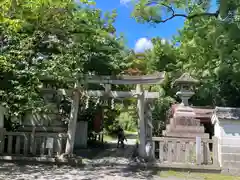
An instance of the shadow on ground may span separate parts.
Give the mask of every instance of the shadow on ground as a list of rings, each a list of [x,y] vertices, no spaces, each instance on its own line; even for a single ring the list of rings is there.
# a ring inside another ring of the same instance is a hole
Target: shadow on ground
[[[91,148],[90,147],[85,149],[76,149],[74,153],[78,156],[80,156],[87,159],[100,159],[106,157],[126,157],[126,156],[125,152],[130,150],[128,149],[134,150],[135,146],[135,145],[130,144],[125,144],[125,147],[123,148],[117,148],[117,143],[111,142],[108,143],[105,143],[104,146],[99,147]],[[130,151],[129,153],[131,153]]]
[[[107,177],[117,177],[121,179],[127,178],[136,179],[150,179],[157,174],[157,171],[151,170],[147,170],[143,168],[126,167],[125,164],[117,164],[113,166],[99,165],[96,167],[93,166],[89,167],[85,167],[77,168],[79,167],[59,166],[54,166],[39,164],[35,164],[27,165],[23,163],[8,163],[0,162],[0,179],[24,180],[31,179],[53,179],[51,180],[69,179],[74,180],[79,179],[83,179],[87,180],[94,179],[103,179]]]
[[[7,179],[16,180],[48,179],[55,180],[71,180],[99,180],[104,179],[125,180],[152,179],[157,175],[158,171],[154,169],[148,169],[144,166],[140,166],[132,165],[132,154],[135,149],[135,144],[136,134],[127,134],[128,142],[124,148],[117,148],[117,142],[115,141],[110,142],[102,144],[96,144],[85,149],[76,149],[75,154],[82,157],[88,161],[85,165],[80,167],[66,166],[63,165],[61,166],[45,164],[33,164],[28,162],[14,163],[4,162],[0,162],[0,179],[9,180]]]
[[[102,143],[103,144],[99,143],[91,144],[86,148],[83,149],[79,148],[74,150],[74,153],[77,155],[87,159],[100,159],[106,157],[126,157],[126,152],[131,153],[132,150],[133,152],[136,146],[136,142],[137,134],[128,134],[130,133],[126,134],[127,142],[125,142],[125,147],[123,148],[117,148],[117,139],[114,139],[110,141]]]

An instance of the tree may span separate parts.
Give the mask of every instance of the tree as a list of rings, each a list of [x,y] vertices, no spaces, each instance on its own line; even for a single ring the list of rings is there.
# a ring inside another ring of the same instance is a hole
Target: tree
[[[237,77],[239,76],[239,55],[238,51],[239,47],[239,35],[235,32],[239,31],[237,23],[229,23],[217,21],[214,19],[209,19],[207,22],[204,18],[201,18],[186,22],[184,28],[180,32],[178,39],[181,45],[178,48],[182,57],[185,71],[191,72],[193,74],[201,81],[201,85],[198,88],[197,93],[194,98],[196,103],[199,105],[228,106],[239,106],[239,81]]]
[[[55,85],[59,87],[64,86],[73,87],[73,84],[68,83],[68,79],[73,80],[81,73],[106,74],[118,74],[123,66],[122,60],[125,50],[121,40],[117,39],[114,33],[115,31],[113,24],[116,14],[115,12],[106,14],[105,18],[101,18],[101,11],[91,6],[90,1],[83,0],[78,4],[71,0],[45,1],[37,0],[33,2],[26,0],[19,1],[15,0],[3,0],[0,4],[0,38],[1,42],[0,61],[0,73],[2,84],[0,90],[1,97],[0,101],[8,109],[10,114],[16,116],[24,114],[27,111],[41,111],[44,104],[42,97],[40,96],[41,80],[42,77],[50,77],[55,81]]]
[[[177,0],[173,1],[169,0],[140,0],[135,3],[135,7],[133,12],[133,16],[134,16],[141,22],[159,23],[163,23],[168,21],[176,17],[182,17],[188,19],[188,20],[201,17],[213,17],[216,19],[225,20],[223,21],[235,20],[239,19],[240,1],[238,0],[231,0],[227,1],[223,0],[215,0],[217,1],[209,0],[191,0],[187,1]],[[215,11],[210,11],[211,4],[216,4],[217,7]]]
[[[197,87],[197,93],[193,98],[193,103],[197,105],[228,106],[239,106],[239,81],[237,77],[239,77],[239,55],[238,51],[239,47],[239,20],[240,0],[232,0],[228,1],[220,0],[215,2],[210,0],[188,1],[176,1],[160,0],[153,1],[140,0],[135,4],[135,8],[133,14],[139,22],[164,23],[176,17],[182,17],[186,19],[183,29],[180,30],[180,35],[175,37],[175,41],[180,45],[172,50],[177,58],[175,69],[181,72],[189,72],[198,78],[201,82],[200,86]],[[156,58],[157,63],[164,66],[164,62]],[[216,4],[216,9],[215,11],[210,8],[211,4]],[[169,69],[168,69],[173,74],[177,73]],[[155,48],[159,45],[155,44]],[[161,47],[156,48],[161,50]]]

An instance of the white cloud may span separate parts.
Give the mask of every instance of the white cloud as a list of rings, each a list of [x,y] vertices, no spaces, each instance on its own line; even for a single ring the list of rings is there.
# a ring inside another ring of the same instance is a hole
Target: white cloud
[[[124,5],[125,5],[131,2],[133,0],[120,0],[120,3]]]
[[[161,42],[164,46],[166,44],[167,40],[165,39],[161,39]]]
[[[147,50],[149,50],[153,48],[153,44],[152,44],[151,40],[150,40],[146,38],[142,38],[138,39],[135,45],[134,51],[137,53],[141,53]]]
[[[164,45],[167,44],[172,45],[172,40],[168,39],[161,39],[161,43]]]

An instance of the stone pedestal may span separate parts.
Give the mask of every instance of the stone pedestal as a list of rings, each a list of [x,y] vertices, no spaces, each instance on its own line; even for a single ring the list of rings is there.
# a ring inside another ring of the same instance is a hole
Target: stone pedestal
[[[182,105],[181,103],[177,108],[173,118],[170,119],[170,124],[167,125],[165,131],[163,131],[163,135],[168,137],[187,138],[194,138],[198,137],[205,138],[209,138],[209,134],[205,133],[204,132],[204,127],[202,126],[200,126],[200,120],[196,119],[196,115],[191,107]]]
[[[205,138],[209,138],[209,134],[205,133],[204,134],[205,130],[204,127],[200,125],[200,120],[196,118],[196,115],[193,109],[189,105],[188,100],[195,94],[192,90],[193,83],[194,84],[198,82],[198,81],[192,78],[189,74],[185,73],[179,78],[174,82],[180,86],[180,91],[179,91],[175,94],[180,97],[182,101],[180,105],[178,105],[176,109],[172,119],[170,119],[170,124],[166,125],[166,130],[162,132],[164,136],[173,137],[180,138],[178,137],[185,138],[194,138],[198,137]]]

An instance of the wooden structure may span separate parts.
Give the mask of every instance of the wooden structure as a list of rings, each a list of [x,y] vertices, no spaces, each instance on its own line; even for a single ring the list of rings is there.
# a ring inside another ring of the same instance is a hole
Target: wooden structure
[[[179,138],[179,133],[178,131],[177,137],[152,137],[152,123],[151,104],[154,99],[159,97],[159,92],[149,92],[143,89],[143,84],[160,84],[164,79],[164,72],[152,75],[136,76],[120,76],[116,77],[102,76],[89,76],[79,77],[83,82],[77,81],[73,90],[70,90],[72,95],[72,100],[70,116],[67,133],[60,133],[55,131],[50,133],[46,132],[38,132],[37,127],[25,132],[8,132],[2,127],[0,127],[0,159],[10,160],[20,156],[29,157],[44,157],[52,161],[64,153],[72,156],[75,139],[79,102],[80,98],[82,94],[93,97],[103,97],[107,99],[122,98],[129,98],[133,97],[137,98],[137,108],[139,120],[140,132],[140,141],[139,152],[142,157],[146,157],[146,153],[149,154],[146,149],[149,144],[153,146],[150,152],[153,158],[163,166],[172,167],[186,167],[214,168],[218,167],[218,142],[214,136],[212,139],[202,137],[200,144],[193,138],[189,138],[189,129],[196,131],[202,128],[195,127],[195,123],[191,124],[193,127],[182,126],[181,121],[179,125],[174,121],[173,126],[169,126],[169,130],[184,130],[186,131],[179,132],[185,135],[184,138]],[[136,85],[136,89],[127,92],[123,91],[111,91],[111,85]],[[183,91],[179,95],[181,96],[183,101],[182,106],[188,106],[188,100],[193,92]],[[103,84],[106,89],[102,91],[96,90],[86,90],[87,84]],[[58,91],[47,87],[46,88],[45,86],[44,91]],[[213,151],[212,154],[208,148],[211,143]],[[187,114],[194,114],[191,108],[191,111],[187,111]],[[182,86],[182,90],[186,90],[186,86]],[[182,113],[181,109],[177,109],[178,113]],[[194,138],[196,134],[192,133]],[[201,148],[196,148],[197,146]]]
[[[139,152],[141,156],[145,157],[146,151],[145,153],[146,139],[151,138],[151,132],[152,131],[148,129],[151,127],[151,116],[146,116],[150,118],[145,119],[146,117],[145,104],[150,102],[145,99],[154,99],[159,97],[159,92],[149,92],[144,90],[142,84],[157,84],[161,83],[164,79],[165,73],[158,73],[153,75],[133,76],[119,76],[115,77],[103,76],[85,76],[80,78],[84,80],[83,82],[76,82],[76,85],[73,100],[70,121],[68,125],[68,139],[66,149],[66,154],[71,154],[73,151],[73,144],[75,137],[76,125],[78,109],[79,99],[80,95],[81,87],[88,84],[103,84],[105,88],[105,91],[86,91],[87,96],[101,97],[102,96],[108,98],[127,98],[134,97],[138,99],[137,106],[138,115],[139,119],[140,133],[140,141]],[[136,85],[136,89],[129,92],[119,91],[111,91],[111,85]],[[149,131],[150,133],[147,133],[150,137],[146,137],[146,131]],[[150,125],[147,129],[145,125],[146,124]],[[150,114],[151,110],[150,112],[149,108],[147,114]]]
[[[138,104],[137,109],[139,117],[140,135],[140,154],[145,157],[145,151],[146,139],[150,139],[152,134],[151,131],[152,126],[151,123],[151,110],[149,104],[151,100],[159,97],[159,92],[148,92],[143,89],[143,84],[160,84],[164,79],[165,72],[151,75],[135,76],[119,76],[115,77],[103,76],[92,76],[88,75],[79,77],[82,81],[75,82],[75,86],[71,93],[72,95],[72,100],[70,116],[67,133],[59,127],[61,130],[59,134],[57,127],[51,128],[47,127],[40,123],[41,126],[42,127],[35,126],[40,122],[35,121],[30,112],[28,119],[29,119],[20,130],[22,132],[8,132],[3,128],[3,124],[0,128],[0,158],[5,159],[13,159],[20,156],[29,157],[41,157],[54,158],[61,155],[63,153],[72,155],[73,151],[73,148],[75,140],[75,136],[77,121],[78,111],[80,96],[83,94],[94,97],[116,98],[129,98],[134,97],[138,99]],[[136,85],[136,89],[128,92],[122,91],[111,91],[111,85]],[[48,93],[46,98],[52,99],[54,94],[58,94],[58,89],[44,85],[42,92]],[[98,90],[94,91],[90,90],[88,91],[83,87],[88,84],[101,84],[105,86],[105,91],[100,91]],[[42,80],[46,82],[44,78]]]

